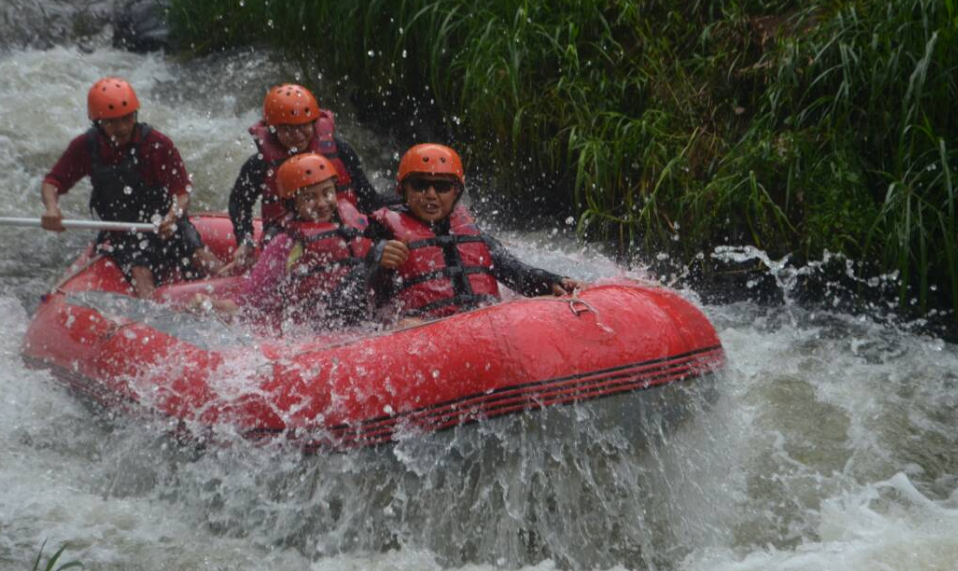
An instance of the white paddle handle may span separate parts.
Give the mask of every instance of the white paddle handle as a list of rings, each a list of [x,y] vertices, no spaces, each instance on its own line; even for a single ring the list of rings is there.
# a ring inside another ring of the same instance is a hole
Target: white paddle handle
[[[155,232],[158,228],[150,223],[121,222],[117,221],[83,220],[70,220],[64,219],[61,224],[68,229],[86,229],[116,231],[139,232]],[[0,226],[9,226],[42,227],[40,218],[0,217]]]

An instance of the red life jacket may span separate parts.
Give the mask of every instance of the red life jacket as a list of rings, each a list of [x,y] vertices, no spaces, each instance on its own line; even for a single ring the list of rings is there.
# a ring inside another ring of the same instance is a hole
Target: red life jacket
[[[264,184],[261,207],[261,213],[264,225],[280,220],[287,212],[284,203],[279,197],[275,176],[279,166],[292,154],[278,140],[263,120],[248,128],[259,151],[268,167]],[[355,206],[358,201],[352,186],[351,176],[338,154],[338,149],[334,138],[335,126],[333,115],[329,110],[320,110],[320,117],[315,122],[315,131],[306,149],[298,150],[298,152],[314,152],[323,155],[333,163],[337,174],[337,199],[346,199]]]
[[[450,231],[448,235],[437,236],[429,226],[407,213],[382,208],[371,215],[376,221],[391,230],[394,238],[405,242],[410,250],[408,260],[396,270],[401,282],[397,296],[402,308],[402,314],[432,317],[442,317],[485,303],[498,301],[500,297],[496,278],[492,274],[492,256],[474,220],[462,205],[454,207],[449,217]]]
[[[292,306],[306,307],[315,306],[315,301],[334,291],[346,274],[355,266],[361,264],[370,248],[370,241],[362,236],[367,223],[366,219],[349,201],[341,200],[337,203],[341,224],[293,221],[286,223],[284,230],[294,242],[286,263],[286,278],[282,295]]]

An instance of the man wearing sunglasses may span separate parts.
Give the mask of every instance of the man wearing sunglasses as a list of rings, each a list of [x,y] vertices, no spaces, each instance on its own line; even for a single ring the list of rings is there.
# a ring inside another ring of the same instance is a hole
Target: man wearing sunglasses
[[[581,284],[575,280],[524,264],[514,257],[493,237],[481,232],[468,212],[459,202],[464,190],[464,172],[459,155],[451,148],[436,144],[421,144],[410,148],[400,161],[397,190],[404,203],[394,210],[384,208],[373,213],[365,235],[378,242],[372,252],[370,285],[376,296],[377,306],[392,302],[398,318],[436,318],[499,301],[498,281],[524,296],[571,294]]]

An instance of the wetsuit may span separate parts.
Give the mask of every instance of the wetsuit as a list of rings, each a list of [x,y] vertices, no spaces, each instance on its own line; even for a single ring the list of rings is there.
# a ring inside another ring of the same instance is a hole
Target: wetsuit
[[[155,216],[163,217],[168,213],[174,197],[189,192],[189,176],[178,152],[170,139],[146,124],[137,123],[130,143],[115,147],[96,127],[75,138],[43,181],[57,187],[59,194],[64,194],[85,176],[89,176],[93,189],[90,200],[90,211],[102,219],[129,222],[151,222]],[[196,249],[203,246],[202,240],[186,216],[177,223],[177,230],[171,238],[164,240],[154,233],[102,232],[97,237],[97,250],[113,258],[128,277],[132,267],[141,266],[149,268],[159,282],[176,269],[183,271],[185,277],[192,277],[193,269],[189,261]]]
[[[506,250],[497,239],[476,229],[469,239],[480,238],[491,259],[490,263],[483,264],[463,263],[464,244],[448,237],[454,236],[453,222],[457,217],[455,211],[449,217],[429,227],[430,233],[438,239],[427,245],[441,247],[444,266],[453,270],[443,270],[453,290],[452,296],[436,288],[436,299],[418,299],[414,308],[399,307],[401,316],[422,316],[435,317],[449,314],[443,307],[452,307],[454,311],[466,310],[494,301],[498,296],[492,288],[483,287],[481,294],[475,290],[477,283],[472,275],[488,272],[495,279],[521,295],[532,296],[552,294],[552,285],[561,282],[562,276],[523,263]],[[417,279],[409,279],[410,274],[418,273],[427,279],[428,269],[408,271],[407,264],[415,264],[417,258],[411,250],[410,257],[399,271],[386,270],[379,266],[385,241],[397,238],[396,233],[386,220],[397,213],[409,224],[425,225],[414,218],[405,205],[392,210],[382,210],[372,215],[365,236],[377,242],[370,254],[368,285],[374,293],[377,306],[406,297],[403,290],[416,286]],[[397,279],[400,274],[408,275],[406,280]],[[416,243],[411,241],[407,246],[413,250]],[[465,209],[460,204],[456,209]]]

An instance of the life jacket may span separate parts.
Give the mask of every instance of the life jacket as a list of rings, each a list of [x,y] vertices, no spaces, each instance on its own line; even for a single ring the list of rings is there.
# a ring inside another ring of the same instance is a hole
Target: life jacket
[[[139,123],[136,127],[139,131],[139,140],[131,145],[135,152],[127,154],[116,164],[105,164],[102,160],[100,149],[100,137],[98,129],[94,127],[86,132],[91,160],[90,178],[93,190],[90,196],[89,207],[92,213],[104,220],[112,220],[126,222],[150,222],[154,215],[164,216],[169,210],[172,203],[168,190],[160,185],[149,186],[144,180],[138,163],[146,158],[138,155],[145,146],[140,144],[150,133],[152,129],[148,124]]]
[[[465,207],[458,204],[449,215],[450,230],[448,235],[437,236],[429,226],[408,213],[381,209],[372,214],[373,219],[390,230],[395,238],[406,243],[410,253],[405,263],[397,269],[399,284],[397,299],[401,306],[401,314],[431,317],[442,317],[486,303],[494,302],[500,299],[497,281],[492,272],[492,256],[483,236]]]
[[[278,221],[287,211],[284,202],[279,196],[276,180],[276,173],[279,167],[292,154],[278,140],[265,122],[261,120],[249,128],[260,154],[268,166],[262,195],[261,212],[264,225]],[[306,148],[297,152],[313,152],[323,155],[332,162],[337,174],[337,199],[344,199],[356,205],[358,200],[352,185],[351,175],[339,155],[334,137],[335,129],[333,114],[327,110],[320,110],[320,116],[315,122],[314,134]]]
[[[291,306],[309,307],[316,306],[314,302],[333,292],[352,268],[362,263],[370,248],[370,240],[362,236],[367,224],[366,218],[348,201],[340,200],[337,205],[341,224],[329,222],[322,223],[293,221],[286,223],[284,230],[294,243],[287,258],[286,271],[282,294]]]

